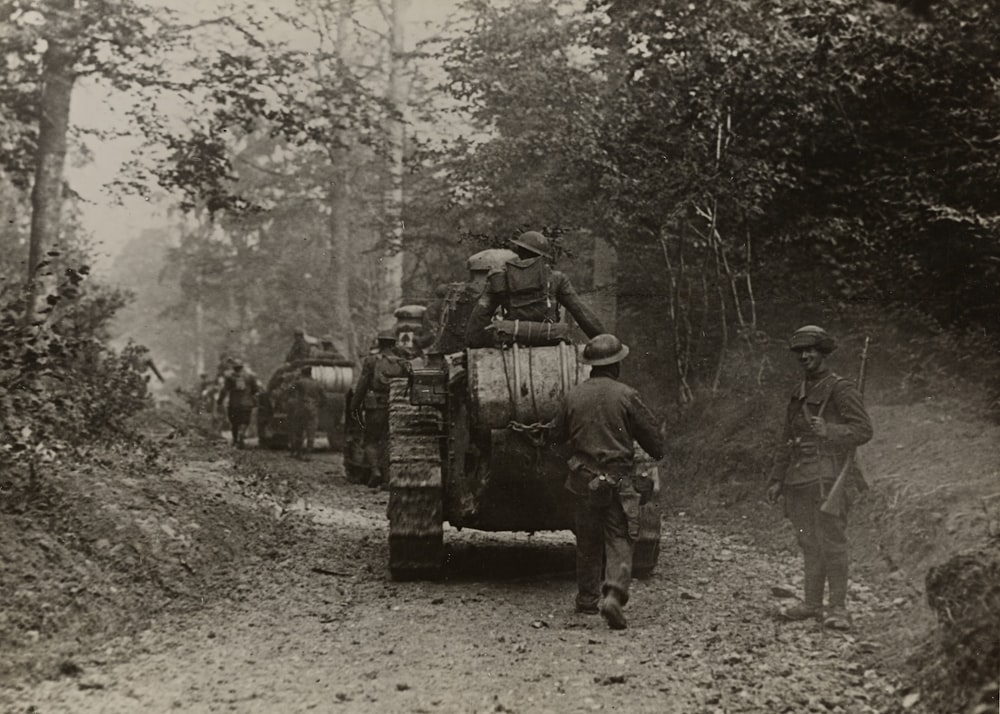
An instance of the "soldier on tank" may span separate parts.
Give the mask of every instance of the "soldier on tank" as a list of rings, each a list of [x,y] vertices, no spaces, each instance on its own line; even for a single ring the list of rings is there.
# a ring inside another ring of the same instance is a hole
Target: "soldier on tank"
[[[288,389],[288,400],[291,440],[291,453],[294,458],[305,459],[305,454],[313,451],[320,407],[324,397],[322,386],[311,375],[311,367],[305,366],[300,369],[299,374]]]
[[[322,337],[320,341],[320,353],[318,356],[330,359],[341,360],[345,358],[343,356],[336,347],[334,337],[328,334]]]
[[[488,276],[485,291],[472,310],[467,329],[467,344],[471,347],[493,346],[498,338],[489,330],[491,320],[498,307],[502,308],[505,320],[517,323],[527,323],[514,328],[531,332],[532,324],[550,326],[560,324],[559,305],[565,307],[589,339],[604,332],[601,323],[579,298],[569,278],[564,273],[552,269],[549,263],[552,258],[548,239],[539,232],[529,231],[512,240],[517,258],[506,262],[503,270],[493,272]],[[531,344],[556,344],[564,338],[559,336],[547,341],[543,338],[534,340]],[[548,334],[549,330],[540,330],[540,335]],[[515,341],[521,342],[517,335],[512,335]]]
[[[852,382],[833,373],[826,365],[826,357],[836,349],[836,342],[823,328],[808,324],[794,332],[789,344],[803,370],[803,379],[792,392],[786,415],[783,435],[769,479],[766,499],[773,504],[784,495],[784,510],[794,529],[803,555],[804,575],[804,601],[786,610],[783,615],[790,620],[818,619],[832,629],[850,629],[851,623],[846,607],[849,565],[846,508],[835,516],[820,510],[831,487],[855,448],[868,442],[873,434],[872,425],[859,391]],[[859,471],[845,503],[848,508],[863,483]],[[829,606],[824,617],[823,600],[827,583],[829,587]]]
[[[469,277],[467,281],[446,284],[439,286],[435,300],[428,308],[425,318],[429,326],[429,330],[436,334],[436,338],[428,350],[429,353],[450,354],[466,349],[466,332],[473,309],[486,287],[488,276],[493,273],[502,272],[507,262],[517,259],[517,254],[507,249],[487,249],[473,254],[467,261]]]
[[[299,327],[293,334],[293,343],[286,356],[285,362],[291,363],[309,357],[311,353],[311,348],[306,339],[305,331]]]
[[[638,538],[640,506],[659,492],[659,474],[640,474],[636,471],[634,441],[653,458],[659,460],[665,455],[665,448],[656,417],[644,404],[636,390],[619,381],[621,362],[630,351],[615,335],[601,334],[591,339],[584,349],[582,361],[592,366],[590,378],[568,391],[555,422],[553,436],[557,443],[568,442],[572,454],[569,460],[570,473],[565,486],[575,497],[576,572],[578,589],[575,606],[578,612],[602,615],[612,629],[626,629],[627,623],[623,609],[629,599],[634,546]]]
[[[408,376],[411,370],[408,361],[395,351],[396,335],[392,329],[379,332],[377,339],[378,351],[365,357],[362,364],[361,374],[353,392],[350,408],[351,414],[364,424],[364,448],[371,473],[368,485],[373,488],[388,486],[388,439],[389,433],[388,410],[390,380]]]
[[[241,360],[234,359],[230,370],[223,379],[223,385],[216,402],[220,407],[226,401],[226,411],[232,435],[232,444],[238,448],[245,448],[245,433],[251,422],[252,413],[256,403],[256,397],[259,387],[255,376],[247,369]]]

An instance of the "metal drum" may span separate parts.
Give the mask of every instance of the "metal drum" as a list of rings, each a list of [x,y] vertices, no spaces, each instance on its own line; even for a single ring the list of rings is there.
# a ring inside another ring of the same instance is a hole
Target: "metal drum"
[[[590,368],[579,361],[583,346],[561,344],[556,346],[528,347],[514,345],[508,349],[472,349],[468,351],[469,395],[473,422],[479,428],[501,429],[513,421],[526,424],[548,421],[555,417],[563,396],[569,389],[588,377]]]
[[[324,390],[340,393],[346,393],[351,387],[353,383],[354,371],[351,366],[311,365],[310,369],[312,378],[321,384]]]

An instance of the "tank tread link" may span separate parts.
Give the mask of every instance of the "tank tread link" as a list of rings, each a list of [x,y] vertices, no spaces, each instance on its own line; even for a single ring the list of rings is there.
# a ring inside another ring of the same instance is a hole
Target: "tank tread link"
[[[389,445],[389,492],[388,515],[390,524],[389,543],[389,567],[393,579],[404,580],[436,576],[441,570],[444,555],[443,534],[442,413],[434,407],[412,405],[410,400],[408,379],[394,379],[390,386],[390,431],[393,436]]]

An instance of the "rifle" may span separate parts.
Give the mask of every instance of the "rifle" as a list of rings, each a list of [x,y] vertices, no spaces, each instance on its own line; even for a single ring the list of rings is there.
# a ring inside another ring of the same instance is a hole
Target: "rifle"
[[[820,511],[829,515],[840,516],[845,511],[844,495],[856,458],[856,449],[852,449],[838,475],[833,485],[821,506]],[[862,348],[858,382],[858,389],[863,394],[864,390],[868,352],[870,338],[866,337]]]

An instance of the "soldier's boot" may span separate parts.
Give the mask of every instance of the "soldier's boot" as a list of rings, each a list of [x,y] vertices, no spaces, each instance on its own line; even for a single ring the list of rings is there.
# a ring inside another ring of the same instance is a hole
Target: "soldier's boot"
[[[610,628],[614,630],[623,630],[627,628],[627,621],[624,614],[621,595],[617,589],[610,588],[602,599],[599,607],[600,613],[607,622]]]
[[[826,575],[822,559],[816,554],[804,554],[804,601],[788,608],[782,613],[782,617],[787,620],[796,621],[811,619],[821,619],[823,615],[823,594],[825,585]]]
[[[846,599],[848,583],[848,557],[846,552],[828,555],[826,559],[826,574],[829,584],[829,608],[823,622],[825,627],[838,630],[850,630],[852,625],[850,616],[846,608]]]

